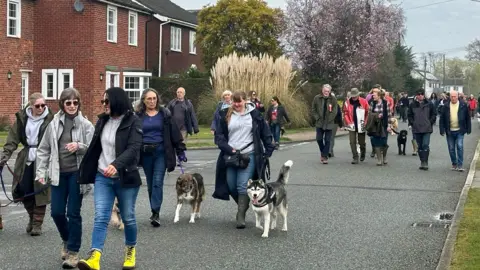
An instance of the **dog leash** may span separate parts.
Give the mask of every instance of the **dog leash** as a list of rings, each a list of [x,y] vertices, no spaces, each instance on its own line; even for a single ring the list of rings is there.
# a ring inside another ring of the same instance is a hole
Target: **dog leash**
[[[30,193],[23,196],[17,199],[12,199],[8,196],[5,185],[3,177],[3,170],[4,166],[0,167],[0,181],[2,188],[3,191],[6,197],[9,202],[5,205],[0,205],[0,207],[6,207],[11,204],[13,203],[17,203],[17,204],[21,202],[26,198],[32,196],[34,196],[40,193],[41,193],[50,187],[50,184],[45,185],[43,188],[35,192]],[[11,169],[8,164],[4,164],[6,165],[8,170],[12,175],[14,178],[15,176],[14,172]]]
[[[180,167],[181,174],[185,174],[184,171],[182,164],[182,161],[180,160],[178,160],[179,164],[178,162],[179,169]]]

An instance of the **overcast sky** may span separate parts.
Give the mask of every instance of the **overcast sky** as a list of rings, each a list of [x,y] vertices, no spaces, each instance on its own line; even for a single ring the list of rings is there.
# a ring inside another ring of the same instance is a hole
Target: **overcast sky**
[[[447,53],[447,57],[464,57],[465,53],[461,48],[465,46],[472,40],[480,36],[480,29],[476,26],[480,25],[480,2],[474,2],[470,0],[451,0],[450,2],[438,4],[440,2],[444,2],[449,0],[393,0],[394,3],[400,3],[405,10],[406,17],[407,33],[405,39],[406,44],[413,47],[414,51],[419,54],[431,51],[440,53],[443,52]],[[186,9],[200,9],[203,5],[217,2],[213,0],[173,0],[173,2]],[[279,7],[283,9],[285,6],[285,0],[267,0],[268,4],[273,7]],[[432,4],[431,6],[421,7],[421,6]]]

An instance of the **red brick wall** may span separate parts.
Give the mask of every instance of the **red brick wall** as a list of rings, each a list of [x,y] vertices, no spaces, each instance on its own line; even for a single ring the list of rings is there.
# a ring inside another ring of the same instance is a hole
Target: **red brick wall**
[[[21,107],[21,69],[29,70],[33,70],[33,57],[34,25],[33,20],[35,3],[29,0],[23,0],[21,3],[21,38],[15,38],[7,37],[7,13],[7,0],[0,0],[0,46],[1,50],[0,73],[0,116],[9,115],[12,122],[14,119],[14,112],[18,111]],[[11,80],[6,79],[8,71],[12,71],[12,76]]]
[[[162,66],[161,77],[171,74],[179,74],[185,72],[194,63],[199,69],[203,70],[203,66],[201,62],[201,52],[197,45],[196,54],[190,54],[189,45],[189,35],[191,28],[175,25],[174,26],[182,28],[182,43],[181,52],[173,51],[170,49],[171,45],[170,36],[172,24],[166,24],[161,27],[163,28],[162,32]],[[157,69],[159,58],[158,52],[159,48],[159,34],[160,36],[159,26],[161,22],[155,19],[154,23],[155,27],[150,27],[149,40],[152,44],[151,47],[149,44],[148,64],[149,69]],[[158,73],[153,75],[158,76]]]
[[[102,94],[106,89],[106,80],[100,81],[98,76],[101,72],[106,74],[106,66],[114,66],[118,68],[117,72],[122,72],[120,78],[120,87],[124,87],[123,80],[123,70],[133,68],[145,69],[145,24],[149,17],[146,14],[138,13],[138,46],[134,46],[128,45],[128,9],[117,8],[118,19],[117,22],[117,43],[111,43],[107,41],[107,26],[106,21],[107,5],[98,3],[95,7],[95,17],[93,26],[94,32],[94,38],[93,53],[95,64],[92,70],[92,81],[93,85],[90,97],[91,110],[89,114],[93,116],[104,111],[99,101],[103,98]]]
[[[34,50],[35,60],[34,71],[30,79],[30,92],[37,91],[41,92],[42,88],[42,69],[73,69],[73,85],[81,94],[84,103],[88,103],[88,99],[92,85],[92,76],[91,72],[94,62],[91,50],[93,42],[92,24],[95,15],[93,11],[98,4],[91,2],[84,2],[85,8],[81,13],[74,11],[72,1],[46,0],[36,1],[35,24],[35,37]],[[58,110],[58,100],[48,100],[47,103],[54,112]]]
[[[120,73],[129,68],[145,69],[145,32],[145,22],[149,17],[138,12],[138,46],[128,46],[128,10],[117,6],[117,43],[107,42],[107,19],[107,5],[96,2],[84,2],[85,8],[82,13],[75,12],[72,7],[73,1],[42,0],[37,2],[35,17],[36,27],[35,32],[36,38],[34,46],[35,64],[34,71],[30,79],[30,90],[42,91],[42,69],[74,69],[73,86],[81,92],[83,105],[82,110],[92,121],[96,122],[96,115],[103,110],[99,104],[106,87],[106,66],[117,66]],[[50,100],[46,102],[54,111],[58,110],[57,100]],[[123,87],[123,78],[120,76],[120,86]],[[100,73],[104,73],[104,78],[100,82]],[[50,8],[55,4],[55,12]]]
[[[149,70],[155,70],[155,72],[151,75],[156,76],[158,76],[159,48],[160,24],[158,20],[157,19],[153,19],[148,25],[148,34],[147,32],[148,38],[147,43],[148,57],[147,55],[148,66],[147,66]]]

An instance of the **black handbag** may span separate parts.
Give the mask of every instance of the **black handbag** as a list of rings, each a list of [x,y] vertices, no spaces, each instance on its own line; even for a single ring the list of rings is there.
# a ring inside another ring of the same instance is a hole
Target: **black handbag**
[[[228,167],[243,169],[247,168],[249,164],[250,160],[249,154],[241,154],[241,150],[242,151],[250,146],[254,142],[251,142],[241,149],[236,151],[233,155],[224,154],[224,158],[225,166]]]

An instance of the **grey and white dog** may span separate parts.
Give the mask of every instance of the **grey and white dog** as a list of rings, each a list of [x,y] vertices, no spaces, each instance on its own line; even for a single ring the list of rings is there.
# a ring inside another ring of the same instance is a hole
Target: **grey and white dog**
[[[287,214],[288,210],[287,199],[287,193],[285,187],[289,178],[289,171],[293,164],[293,160],[289,160],[284,163],[280,170],[279,176],[275,182],[265,183],[262,179],[258,180],[249,179],[247,186],[247,193],[251,201],[253,210],[254,210],[256,218],[256,227],[263,230],[262,237],[267,238],[270,230],[276,229],[277,214],[279,213],[283,218],[283,224],[282,231],[287,231]],[[261,219],[263,216],[264,226],[261,226]]]

